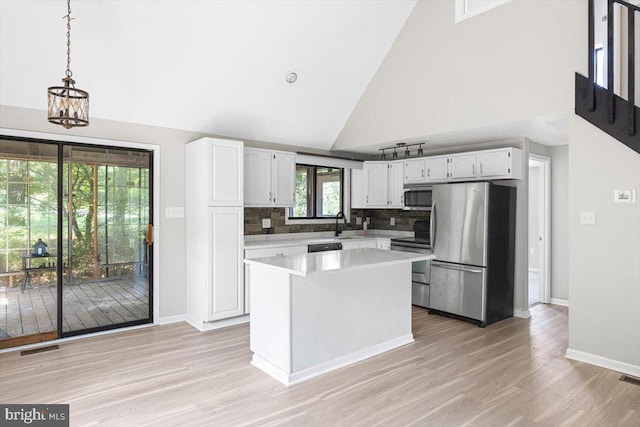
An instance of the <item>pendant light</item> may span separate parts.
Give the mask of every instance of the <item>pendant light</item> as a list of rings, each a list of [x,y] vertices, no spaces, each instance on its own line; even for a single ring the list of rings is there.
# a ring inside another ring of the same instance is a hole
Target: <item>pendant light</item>
[[[67,58],[66,77],[62,79],[64,86],[53,86],[48,88],[48,121],[52,123],[60,125],[67,129],[74,127],[88,126],[89,122],[89,96],[88,92],[76,88],[70,67],[71,57],[70,41],[71,19],[71,11],[70,0],[67,0],[67,4],[68,14],[64,17],[67,21]]]

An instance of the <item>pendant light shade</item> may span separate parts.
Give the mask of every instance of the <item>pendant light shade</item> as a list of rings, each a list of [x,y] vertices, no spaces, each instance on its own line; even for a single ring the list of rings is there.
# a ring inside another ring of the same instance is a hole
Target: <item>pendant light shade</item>
[[[54,86],[48,88],[48,121],[62,126],[67,129],[74,127],[87,126],[89,123],[89,93],[74,86],[75,81],[68,77],[62,79],[64,86]]]
[[[89,123],[89,96],[88,92],[76,88],[70,67],[71,57],[70,41],[71,19],[71,11],[70,0],[67,0],[68,13],[65,17],[67,20],[67,60],[66,77],[62,79],[63,86],[53,86],[48,88],[48,121],[52,123],[60,125],[67,129],[74,127],[87,126]]]

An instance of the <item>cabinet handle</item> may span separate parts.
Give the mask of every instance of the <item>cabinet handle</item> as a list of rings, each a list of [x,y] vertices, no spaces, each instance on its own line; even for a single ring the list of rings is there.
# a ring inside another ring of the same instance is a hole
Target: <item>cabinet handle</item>
[[[472,174],[475,175],[476,173],[475,168],[476,170],[476,165],[474,164],[472,164]]]
[[[430,177],[430,167],[427,171],[427,176]]]
[[[401,203],[404,204],[403,195],[401,195],[400,198]]]
[[[483,163],[480,163],[480,174],[483,174]]]
[[[276,253],[275,256],[284,256],[284,253]]]
[[[421,171],[421,175],[424,179],[425,174],[424,176],[424,169],[422,169]]]
[[[273,201],[272,200],[272,194],[273,193],[269,192],[269,202]]]
[[[366,199],[366,203],[370,202],[369,201],[369,198],[367,194]]]

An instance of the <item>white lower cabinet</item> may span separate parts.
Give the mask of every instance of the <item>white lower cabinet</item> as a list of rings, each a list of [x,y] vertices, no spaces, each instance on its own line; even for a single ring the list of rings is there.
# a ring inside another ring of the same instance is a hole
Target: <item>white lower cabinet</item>
[[[307,253],[307,245],[300,245],[298,246],[275,247],[256,249],[245,249],[244,254],[244,259],[252,259],[265,257],[294,255]],[[244,293],[245,297],[244,304],[244,314],[250,314],[250,278],[249,269],[246,265],[244,268]]]
[[[378,238],[377,241],[377,246],[375,246],[379,249],[390,250],[390,238]]]

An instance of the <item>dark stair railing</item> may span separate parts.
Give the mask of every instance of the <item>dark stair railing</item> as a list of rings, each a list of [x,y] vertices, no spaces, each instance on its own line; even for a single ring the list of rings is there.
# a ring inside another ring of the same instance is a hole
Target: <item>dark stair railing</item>
[[[639,7],[621,0],[608,0],[607,33],[607,88],[600,87],[595,81],[595,35],[594,14],[595,0],[589,0],[588,13],[589,17],[588,52],[588,74],[587,78],[576,72],[575,112],[580,116],[640,154],[640,108],[636,105],[635,96],[635,81],[636,69],[635,52],[636,48],[635,43],[636,12],[640,11]],[[628,21],[628,33],[627,56],[628,62],[627,101],[614,93],[615,80],[614,69],[614,3],[616,3],[627,9]]]

